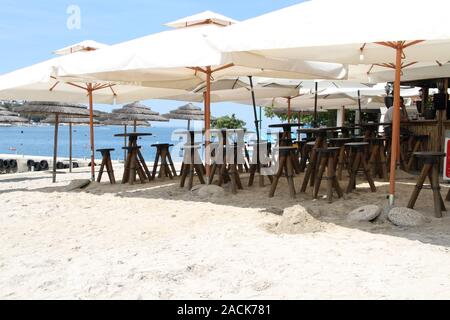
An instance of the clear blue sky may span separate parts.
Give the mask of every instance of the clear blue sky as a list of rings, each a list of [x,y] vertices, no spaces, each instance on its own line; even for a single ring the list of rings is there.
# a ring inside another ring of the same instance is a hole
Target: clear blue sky
[[[238,20],[243,20],[300,2],[303,0],[129,0],[125,1],[121,0],[69,0],[2,0],[1,6],[0,31],[0,74],[1,74],[51,58],[52,51],[83,40],[90,39],[109,44],[113,44],[165,30],[164,23],[207,10],[217,12]],[[218,116],[234,113],[247,122],[247,127],[252,127],[253,115],[250,107],[228,103],[212,105],[212,114]],[[77,5],[81,10],[81,29],[70,30],[65,26],[68,16],[66,12],[69,5]],[[157,111],[164,113],[181,104],[177,102],[152,100],[144,102]],[[111,110],[113,106],[95,106],[103,110]]]

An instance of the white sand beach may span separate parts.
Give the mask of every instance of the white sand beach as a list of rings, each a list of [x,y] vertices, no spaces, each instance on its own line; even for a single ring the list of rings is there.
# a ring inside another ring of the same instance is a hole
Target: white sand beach
[[[431,190],[424,190],[420,196],[416,209],[427,215],[431,222],[422,227],[400,228],[388,222],[347,223],[345,217],[348,212],[364,204],[386,205],[387,183],[377,183],[378,193],[372,193],[362,184],[357,192],[329,204],[324,200],[313,201],[310,193],[297,195],[295,200],[289,199],[286,182],[282,179],[273,199],[267,197],[269,187],[246,187],[236,195],[226,192],[224,196],[203,199],[178,186],[179,179],[158,181],[142,185],[114,185],[93,183],[84,190],[64,191],[70,180],[88,178],[88,171],[86,167],[71,174],[59,174],[57,184],[52,184],[49,173],[37,172],[0,176],[0,242],[0,298],[7,299],[223,299],[423,299],[450,298],[450,220],[447,215],[441,219],[433,218]],[[308,207],[313,216],[307,225],[293,228],[302,232],[291,234],[276,226],[283,219],[280,215],[261,211],[273,207],[289,212],[302,209],[298,206]],[[406,175],[397,184],[400,206],[405,206],[416,180]],[[120,177],[120,167],[116,167],[116,176]],[[296,177],[297,189],[302,180]],[[443,196],[449,190],[443,185]],[[248,182],[245,174],[242,182]]]

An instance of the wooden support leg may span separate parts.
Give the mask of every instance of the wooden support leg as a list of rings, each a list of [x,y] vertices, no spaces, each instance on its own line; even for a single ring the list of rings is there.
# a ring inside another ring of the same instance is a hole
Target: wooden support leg
[[[353,192],[351,191],[355,189],[356,181],[356,177],[358,170],[359,169],[362,155],[360,151],[356,152],[355,156],[351,169],[350,177],[348,185],[346,192],[348,193]]]
[[[237,185],[235,177],[236,171],[236,167],[233,163],[231,166],[230,164],[230,174],[231,190],[233,194],[236,194],[237,192]]]
[[[338,159],[337,164],[338,172],[337,176],[339,180],[342,180],[342,174],[345,164],[345,147],[342,146],[339,151]]]
[[[381,170],[381,174],[380,178],[384,180],[385,182],[388,178],[387,171],[387,163],[385,149],[384,144],[382,144],[379,149],[380,161]]]
[[[322,178],[325,171],[326,165],[327,165],[328,157],[327,155],[325,155],[318,157],[320,158],[320,162],[318,171],[313,191],[313,198],[316,199],[318,198],[318,195],[321,183]]]
[[[205,184],[205,179],[204,181],[202,166],[199,164],[195,164],[194,167],[197,174],[197,176],[201,184]]]
[[[188,165],[189,174],[188,185],[188,189],[191,190],[193,185],[194,173],[194,166],[195,165],[192,164]]]
[[[443,202],[441,196],[440,192],[439,175],[439,169],[437,164],[434,164],[432,168],[430,179],[431,179],[431,186],[433,193],[435,216],[438,218],[442,218],[442,211],[445,210],[445,207],[442,207]]]
[[[273,178],[273,183],[272,181],[271,187],[269,193],[269,198],[271,198],[274,196],[277,185],[280,177],[284,169],[285,163],[286,165],[286,156],[284,155],[280,155],[279,160],[279,165],[278,170],[276,174]]]
[[[170,150],[167,152],[167,156],[169,163],[170,167],[172,171],[173,176],[176,177],[177,177],[177,172],[172,159],[171,155]]]
[[[372,192],[376,192],[376,188],[374,182],[374,181],[371,175],[365,158],[363,157],[361,157],[361,161],[363,168],[365,176],[370,186],[370,188]]]
[[[327,174],[332,177],[332,186],[336,192],[338,196],[338,198],[342,198],[343,196],[343,192],[340,186],[338,179],[336,175],[336,162],[330,161],[330,158],[328,166],[329,170]]]
[[[407,207],[411,209],[413,209],[415,205],[417,199],[423,187],[423,185],[427,176],[429,176],[429,173],[431,169],[431,164],[425,164],[419,177],[417,181],[416,185],[408,203]]]
[[[106,158],[105,156],[107,155],[103,155],[102,160],[102,161],[99,171],[97,178],[97,182],[100,183],[101,181],[102,176],[103,174],[104,168],[106,164]]]
[[[137,158],[136,161],[136,173],[137,173],[140,180],[143,185],[147,180],[147,177],[143,168],[139,160]]]
[[[410,157],[408,163],[407,161],[406,169],[408,172],[410,171],[412,166],[413,166],[415,158],[413,155],[414,153],[419,151],[421,144],[422,143],[418,140],[417,140],[412,151],[412,153]]]
[[[159,147],[157,147],[157,150],[154,162],[153,169],[151,174],[151,178],[154,179],[156,175],[157,170],[160,156],[161,155],[161,151]]]
[[[127,154],[127,158],[124,165],[124,171],[122,180],[122,184],[128,183],[130,175],[130,168],[132,156],[132,152],[128,151]]]
[[[288,157],[286,165],[286,174],[288,185],[290,196],[291,198],[295,198],[296,194],[293,178],[294,174],[293,157],[292,151],[290,151]]]
[[[130,175],[129,180],[129,184],[132,185],[135,183],[136,179],[136,172],[137,170],[136,165],[137,159],[136,155],[135,150],[131,150],[133,151],[129,152],[131,155],[130,168],[129,172]]]
[[[251,166],[250,164],[250,174],[248,182],[248,185],[249,187],[253,185],[255,174],[256,174],[257,166],[256,164],[252,164]]]
[[[115,175],[114,176],[114,171],[111,160],[110,154],[108,152],[108,157],[107,164],[106,164],[110,181],[111,184],[116,184]]]
[[[335,173],[335,161],[334,161],[332,156],[329,156],[327,160],[328,160],[327,167],[327,199],[328,203],[332,203],[333,195],[333,187],[334,189],[336,183],[338,183],[337,180]],[[337,189],[336,191],[339,193]]]
[[[373,144],[375,145],[372,145],[370,157],[369,162],[369,170],[371,175],[374,176],[376,175],[377,164],[377,160],[379,148],[377,144]]]
[[[147,166],[144,158],[142,155],[141,151],[138,149],[136,153],[137,153],[139,163],[140,161],[140,166],[143,170],[147,181],[147,178],[150,182],[152,179],[152,175],[149,170]]]

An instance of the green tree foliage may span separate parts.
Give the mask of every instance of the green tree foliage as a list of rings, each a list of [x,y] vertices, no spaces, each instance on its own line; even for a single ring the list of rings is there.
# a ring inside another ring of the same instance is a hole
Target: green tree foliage
[[[318,112],[318,126],[336,126],[337,110],[331,110],[327,112]],[[287,121],[287,113],[275,113],[273,107],[269,106],[264,108],[264,112],[266,117],[272,119],[276,117],[283,121]],[[306,125],[312,125],[313,121],[313,114],[300,114],[300,122]],[[291,114],[291,122],[299,122],[299,115],[296,111]]]
[[[212,127],[218,129],[239,129],[243,128],[247,124],[242,120],[236,118],[235,114],[232,114],[231,117],[227,115],[228,116],[219,117],[212,121]]]

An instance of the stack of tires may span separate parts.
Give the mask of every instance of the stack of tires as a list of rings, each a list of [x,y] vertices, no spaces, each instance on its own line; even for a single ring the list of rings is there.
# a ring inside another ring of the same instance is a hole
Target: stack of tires
[[[29,171],[45,171],[49,169],[49,165],[47,160],[43,160],[39,161],[28,160],[27,163],[27,165],[29,169]]]
[[[17,160],[13,159],[0,159],[0,173],[16,173],[18,169],[18,167]]]

